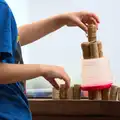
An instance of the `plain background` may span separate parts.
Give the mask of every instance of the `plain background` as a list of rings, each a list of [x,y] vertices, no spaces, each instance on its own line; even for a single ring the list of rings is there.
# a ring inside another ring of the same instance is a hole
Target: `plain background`
[[[118,11],[120,10],[120,1],[118,0],[6,0],[12,9],[16,19],[18,26],[28,23],[31,23],[38,20],[46,18],[50,16],[55,15],[60,13],[85,10],[88,10],[96,13],[100,18],[101,24],[100,22],[98,33],[98,40],[101,40],[103,45],[104,55],[110,60],[110,64],[114,77],[114,84],[120,85],[120,72],[119,74],[120,68],[120,40],[119,42],[120,36],[119,38],[120,32],[120,15]],[[32,44],[22,47],[23,55],[25,63],[46,64],[59,65],[64,67],[66,71],[70,76],[72,81],[72,84],[79,83],[81,82],[81,78],[80,75],[81,71],[81,67],[80,58],[82,54],[80,46],[81,42],[87,41],[85,34],[81,29],[77,28],[72,28],[64,27],[59,30],[51,34],[50,34],[43,38],[39,41],[35,42]],[[27,88],[48,88],[52,86],[46,81],[42,78],[37,78],[35,79],[27,82]]]

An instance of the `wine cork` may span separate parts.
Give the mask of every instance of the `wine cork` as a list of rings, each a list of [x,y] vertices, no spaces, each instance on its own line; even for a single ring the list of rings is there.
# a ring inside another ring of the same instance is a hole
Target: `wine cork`
[[[81,93],[80,85],[76,85],[78,84],[74,85],[73,92],[73,99],[80,99]]]
[[[93,93],[93,100],[102,100],[102,97],[101,90],[95,90]]]
[[[88,41],[91,42],[95,42],[96,40],[96,32],[97,30],[96,25],[92,24],[88,25]]]
[[[114,85],[112,85],[110,89],[110,100],[117,100],[118,87]]]
[[[83,54],[83,58],[86,59],[90,59],[90,49],[89,42],[83,42],[81,45],[82,50]]]
[[[100,59],[102,57],[103,57],[102,44],[102,42],[101,41],[97,41],[98,49]]]
[[[88,96],[90,100],[102,100],[102,97],[101,90],[91,90],[89,91],[88,92]]]
[[[100,92],[102,92],[102,100],[109,100],[110,93],[110,89],[109,88],[105,88],[107,89],[104,89]]]
[[[60,87],[59,95],[60,99],[67,99],[67,89],[65,85],[66,84],[61,84]]]
[[[59,99],[59,90],[58,90],[55,88],[53,88],[52,91],[52,99]]]
[[[99,58],[99,54],[97,42],[91,42],[90,45],[90,57],[93,58]]]
[[[88,91],[88,96],[89,100],[93,100],[94,96],[94,91],[90,91],[92,90]]]
[[[117,92],[118,96],[118,101],[120,101],[120,87],[118,87],[118,94]]]
[[[67,99],[73,99],[73,87],[70,87],[67,92]]]

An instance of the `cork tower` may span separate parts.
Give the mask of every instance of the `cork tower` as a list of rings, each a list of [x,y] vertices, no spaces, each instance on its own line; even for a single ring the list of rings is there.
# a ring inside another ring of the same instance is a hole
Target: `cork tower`
[[[96,34],[97,30],[96,25],[92,24],[91,23],[88,27],[88,37],[87,35],[88,39],[88,42],[83,42],[81,45],[82,50],[83,54],[83,58],[86,59],[92,59],[99,58],[103,57],[102,46],[102,45],[101,41],[97,41],[97,36]],[[91,90],[92,89],[88,90],[89,99],[92,100],[108,100],[108,95],[109,89],[99,90],[101,89],[97,89]]]

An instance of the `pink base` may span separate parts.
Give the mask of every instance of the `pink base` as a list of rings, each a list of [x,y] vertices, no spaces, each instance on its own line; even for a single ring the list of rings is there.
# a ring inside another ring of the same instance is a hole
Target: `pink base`
[[[81,89],[85,91],[96,90],[100,90],[110,88],[112,85],[112,83],[105,85],[93,86],[88,86],[82,87],[81,85]]]

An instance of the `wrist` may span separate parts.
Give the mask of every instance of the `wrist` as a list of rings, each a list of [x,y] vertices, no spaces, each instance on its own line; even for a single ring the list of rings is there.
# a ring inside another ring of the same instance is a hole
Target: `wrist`
[[[39,75],[43,77],[46,76],[46,74],[49,70],[49,65],[41,64],[40,63],[40,67],[41,75]]]
[[[45,72],[45,65],[41,64],[40,63],[39,69],[40,67],[39,72],[40,70],[40,76],[44,76]]]
[[[57,26],[58,25],[62,26],[66,25],[67,18],[66,17],[64,14],[61,14],[54,16],[54,18]]]

